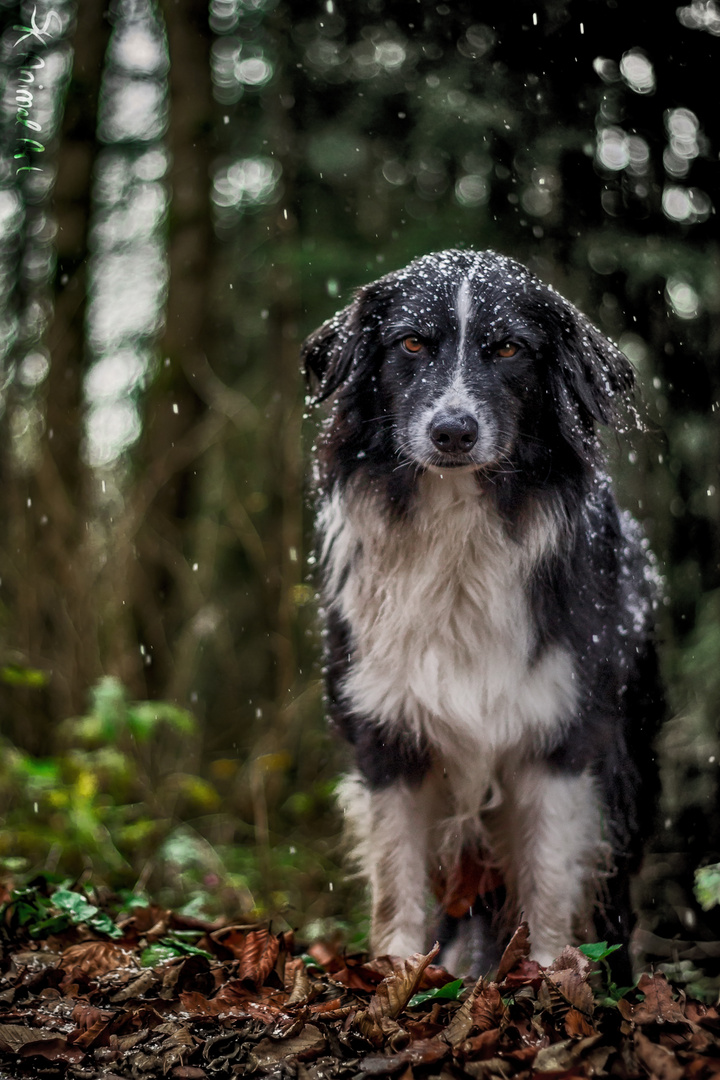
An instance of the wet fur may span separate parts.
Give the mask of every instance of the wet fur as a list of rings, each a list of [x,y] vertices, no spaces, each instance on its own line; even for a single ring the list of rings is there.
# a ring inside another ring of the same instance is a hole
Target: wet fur
[[[377,952],[409,953],[427,945],[427,894],[438,873],[447,877],[468,848],[487,850],[502,873],[506,894],[503,919],[490,919],[480,898],[475,906],[471,967],[490,963],[511,921],[522,914],[529,920],[535,957],[548,963],[567,942],[599,936],[625,942],[632,926],[628,887],[649,822],[656,774],[649,742],[663,710],[652,637],[653,579],[644,542],[630,517],[619,513],[604,472],[598,426],[619,427],[631,396],[632,372],[623,355],[570,304],[514,261],[495,254],[451,251],[425,257],[359,291],[352,303],[310,337],[302,350],[315,400],[333,399],[317,453],[317,522],[326,624],[328,708],[333,724],[354,747],[355,770],[343,784],[341,799],[372,894],[372,948]],[[476,425],[478,438],[470,450],[444,451],[431,434],[448,418]]]

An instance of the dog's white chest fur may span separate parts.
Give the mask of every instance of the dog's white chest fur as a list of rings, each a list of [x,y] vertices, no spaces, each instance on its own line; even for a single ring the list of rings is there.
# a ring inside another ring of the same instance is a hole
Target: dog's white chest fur
[[[527,577],[542,552],[555,542],[551,526],[539,520],[523,543],[512,541],[470,474],[422,475],[416,507],[410,518],[390,524],[368,496],[348,490],[328,503],[323,510],[329,593],[352,633],[353,661],[345,688],[354,708],[380,724],[399,724],[422,735],[448,765],[480,752],[490,770],[506,750],[538,750],[551,741],[576,704],[571,661],[566,650],[554,646],[535,658],[526,588]]]

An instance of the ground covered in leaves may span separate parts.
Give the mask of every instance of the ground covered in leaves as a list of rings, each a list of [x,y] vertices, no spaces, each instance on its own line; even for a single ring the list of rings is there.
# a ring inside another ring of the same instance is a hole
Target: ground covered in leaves
[[[6,895],[0,914],[3,950],[0,972],[0,1077],[70,1077],[79,1080],[168,1077],[197,1080],[254,1074],[279,1080],[339,1080],[381,1077],[454,1079],[600,1077],[704,1080],[720,1073],[720,1011],[676,993],[663,975],[643,975],[637,988],[624,992],[610,982],[604,947],[568,948],[545,970],[528,958],[527,926],[520,925],[494,977],[467,985],[433,963],[437,950],[407,958],[347,956],[325,943],[315,943],[303,954],[290,936],[259,925],[217,925],[152,906],[134,907],[114,917],[76,889],[50,891],[38,886]]]

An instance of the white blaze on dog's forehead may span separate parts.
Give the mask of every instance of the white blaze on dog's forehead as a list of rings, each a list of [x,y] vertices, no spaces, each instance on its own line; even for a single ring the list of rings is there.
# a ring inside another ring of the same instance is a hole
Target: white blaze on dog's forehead
[[[464,351],[465,342],[467,327],[471,311],[471,300],[470,279],[466,276],[459,285],[456,300],[456,311],[458,320],[459,330],[458,358],[461,359]]]

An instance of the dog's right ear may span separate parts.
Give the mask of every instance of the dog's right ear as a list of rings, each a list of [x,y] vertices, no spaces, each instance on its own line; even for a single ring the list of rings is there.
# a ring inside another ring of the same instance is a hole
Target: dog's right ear
[[[364,295],[361,291],[349,305],[326,322],[307,338],[302,347],[301,354],[310,395],[315,404],[323,401],[348,380],[353,371],[368,353],[370,348],[370,326],[362,326],[361,313]]]

